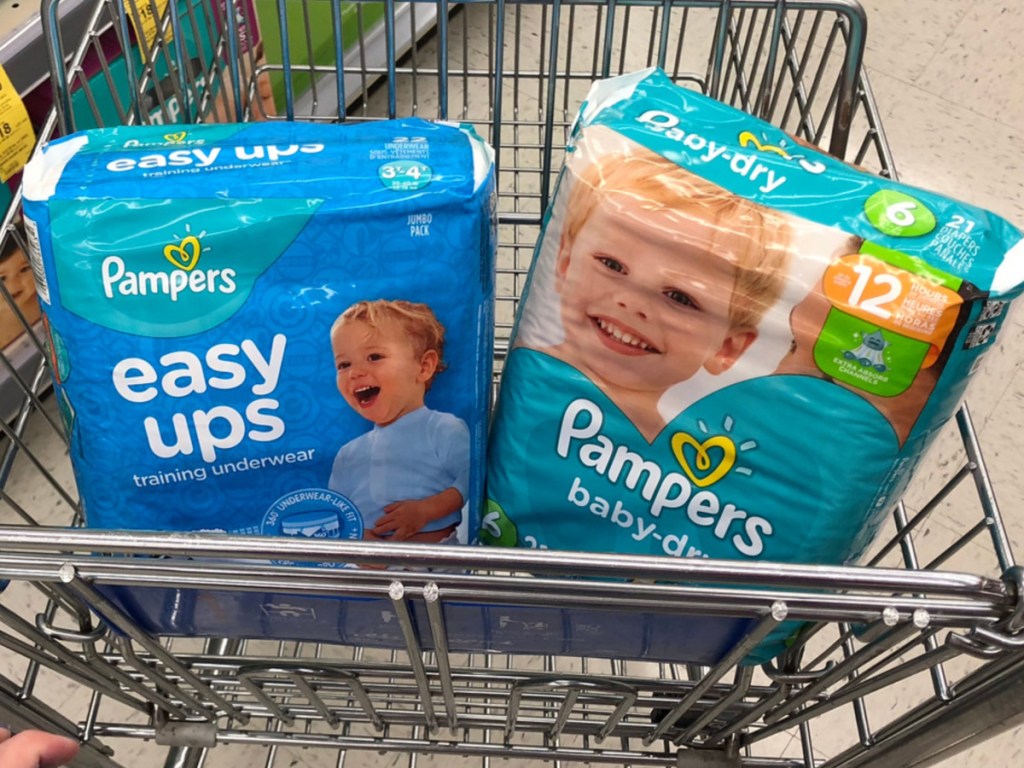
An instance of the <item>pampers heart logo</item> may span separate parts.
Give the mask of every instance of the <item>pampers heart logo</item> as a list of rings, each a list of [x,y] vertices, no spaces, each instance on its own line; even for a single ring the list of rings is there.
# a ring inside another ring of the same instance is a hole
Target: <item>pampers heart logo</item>
[[[782,147],[768,144],[763,144],[754,134],[749,131],[745,131],[739,134],[738,140],[741,146],[745,148],[752,145],[757,150],[763,152],[772,152],[779,155],[787,160],[791,158],[790,154]]]
[[[169,143],[175,144],[178,143],[182,143],[185,139],[187,135],[186,131],[181,131],[172,133],[165,134],[163,138]]]
[[[195,235],[190,235],[181,240],[180,244],[169,244],[163,248],[163,256],[176,268],[186,271],[190,271],[198,264],[201,248],[199,239]]]
[[[763,143],[756,135],[749,131],[742,131],[737,138],[741,147],[746,148],[751,146],[758,151],[776,154],[788,161],[796,160],[803,169],[809,173],[817,175],[823,173],[826,169],[822,162],[815,160],[808,160],[803,155],[791,153],[784,139],[777,145]]]
[[[733,467],[736,457],[736,445],[731,439],[723,435],[713,436],[701,442],[688,433],[678,432],[671,438],[671,446],[673,454],[683,470],[692,482],[699,487],[707,487],[722,479]],[[693,455],[693,466],[689,461]]]

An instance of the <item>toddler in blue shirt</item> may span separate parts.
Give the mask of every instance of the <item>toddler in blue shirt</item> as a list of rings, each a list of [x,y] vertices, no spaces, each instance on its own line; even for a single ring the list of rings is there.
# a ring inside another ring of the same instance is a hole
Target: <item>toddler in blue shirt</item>
[[[470,432],[463,419],[425,407],[425,396],[436,375],[444,370],[443,353],[445,330],[428,305],[404,301],[378,300],[357,302],[344,311],[332,326],[331,337],[339,392],[354,411],[375,424],[372,430],[343,445],[335,458],[328,488],[346,496],[359,510],[364,520],[364,538],[399,541],[454,542],[468,493],[470,461]]]

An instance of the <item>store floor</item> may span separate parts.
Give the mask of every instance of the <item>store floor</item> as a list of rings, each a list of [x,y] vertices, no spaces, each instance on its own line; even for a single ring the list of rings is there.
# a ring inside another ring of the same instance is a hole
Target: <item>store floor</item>
[[[869,20],[866,66],[901,180],[951,195],[997,212],[1022,228],[1024,221],[1024,4],[1017,2],[967,3],[957,0],[864,0]],[[1024,313],[1015,313],[997,344],[987,353],[983,367],[967,396],[1010,537],[1019,558],[1024,557],[1024,464],[1020,461],[1024,424]],[[944,768],[979,765],[988,768],[1016,768],[1024,763],[1024,727],[1017,727],[940,764]],[[922,558],[937,553],[938,542],[956,541],[968,528],[960,511],[972,502],[972,488],[954,491],[915,538]],[[920,508],[956,470],[954,428],[950,427],[933,446],[906,501],[912,511]],[[844,707],[813,723],[813,751],[819,761],[834,757],[856,738],[856,722],[850,707]],[[34,489],[30,466],[23,477],[12,476],[6,490],[28,508],[46,509],[39,522],[61,523],[66,519],[67,505]],[[873,706],[901,712],[934,695],[928,675],[919,675],[883,693]],[[44,677],[39,695],[73,719],[83,717],[89,704],[74,684]],[[116,759],[127,768],[162,766],[165,749],[149,742],[116,739]],[[30,429],[30,447],[70,485],[65,449],[49,428]],[[946,567],[997,576],[998,566],[984,541],[971,541]],[[234,746],[214,751],[204,764],[209,768],[253,768],[267,758],[262,748]],[[281,748],[272,765],[308,768],[340,764],[337,754]],[[346,766],[407,765],[407,755],[353,752],[342,762]],[[757,755],[800,756],[801,739],[795,730],[773,738]],[[26,615],[37,596],[12,586],[4,605],[24,608]],[[24,665],[0,652],[0,674],[16,679]],[[12,511],[0,508],[0,522],[15,522]],[[417,763],[458,766],[460,762],[434,759]]]
[[[956,0],[866,0],[869,26],[866,62],[899,174],[902,181],[957,197],[999,213],[1019,227],[1024,226],[1024,163],[1019,148],[1024,138],[1024,48],[1020,44],[1024,30],[1024,5],[1015,2],[963,3]],[[992,480],[1019,559],[1024,547],[1024,470],[1018,456],[1024,418],[1024,316],[1018,311],[966,396],[980,434]],[[1024,762],[1024,728],[1018,727],[939,764],[944,768],[963,766],[1012,767]],[[932,449],[916,485],[933,493],[953,470],[941,439]],[[964,530],[957,513],[963,495],[950,500],[934,523],[958,531]],[[900,709],[903,703],[894,695],[892,708]]]

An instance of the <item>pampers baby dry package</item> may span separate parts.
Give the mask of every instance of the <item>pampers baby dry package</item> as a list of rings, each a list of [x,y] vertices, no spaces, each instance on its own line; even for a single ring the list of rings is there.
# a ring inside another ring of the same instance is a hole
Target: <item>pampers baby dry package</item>
[[[580,111],[535,259],[502,380],[491,440],[484,539],[491,544],[697,558],[840,564],[863,553],[883,515],[894,505],[929,442],[959,404],[966,385],[993,344],[1024,279],[1022,235],[994,214],[865,173],[798,144],[775,127],[674,84],[657,69],[596,83]],[[700,630],[675,626],[669,630],[698,643]],[[700,647],[695,654],[714,659],[714,648]]]
[[[25,172],[25,210],[37,283],[53,357],[56,397],[70,437],[71,458],[89,527],[205,531],[299,537],[440,542],[473,541],[483,489],[483,462],[490,377],[493,282],[493,169],[490,149],[468,128],[409,120],[357,126],[269,124],[120,128],[84,132],[47,144]]]

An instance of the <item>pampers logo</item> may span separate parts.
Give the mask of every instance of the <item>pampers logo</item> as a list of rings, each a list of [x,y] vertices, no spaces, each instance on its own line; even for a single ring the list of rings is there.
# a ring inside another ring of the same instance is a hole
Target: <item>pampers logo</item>
[[[174,268],[168,271],[134,271],[129,269],[121,257],[112,254],[103,260],[101,270],[103,293],[107,299],[113,299],[117,296],[140,296],[161,295],[169,297],[172,302],[176,302],[182,293],[209,293],[232,294],[237,290],[236,271],[232,269],[196,269],[202,254],[211,250],[202,246],[201,240],[207,233],[192,234],[190,226],[186,225],[186,234],[183,238],[176,234],[172,235],[173,241],[163,247],[163,257]]]
[[[750,131],[744,131],[739,134],[738,139],[740,146],[746,148],[751,146],[760,152],[768,152],[776,154],[788,161],[797,161],[802,168],[807,172],[814,175],[819,175],[826,170],[826,166],[819,160],[809,160],[804,154],[794,154],[790,151],[791,145],[785,138],[780,139],[778,145],[769,144],[766,136],[762,134],[760,139]]]
[[[206,140],[202,138],[194,139],[189,138],[188,132],[184,130],[180,130],[163,134],[161,138],[148,141],[142,141],[138,139],[128,139],[121,145],[125,148],[138,148],[145,147],[160,148],[168,145],[177,146],[197,146],[206,144]]]
[[[584,477],[576,475],[568,492],[568,501],[629,531],[632,538],[638,542],[650,538],[661,542],[664,553],[681,557],[707,556],[690,543],[690,536],[678,528],[678,516],[662,516],[666,510],[681,510],[689,523],[709,530],[714,537],[730,544],[741,555],[756,557],[764,552],[766,538],[773,534],[773,526],[767,519],[751,514],[732,502],[725,502],[710,488],[731,473],[750,475],[754,471],[741,463],[741,454],[757,449],[756,441],[749,440],[738,444],[727,434],[711,434],[704,423],[698,425],[707,437],[698,438],[686,432],[675,432],[670,441],[672,453],[682,472],[669,470],[603,433],[604,415],[599,405],[580,397],[570,403],[562,417],[556,448],[559,457],[576,461],[610,483],[638,494],[647,505],[648,518],[635,509],[629,510],[621,500],[611,502],[590,491]],[[727,418],[722,428],[728,433],[734,424]]]
[[[67,236],[54,245],[54,262],[64,307],[77,315],[117,332],[163,338],[190,336],[220,325],[245,305],[259,281],[287,253],[320,205],[320,200],[276,198],[234,198],[228,206],[203,198],[173,197],[133,201],[129,195],[130,211],[122,207],[112,212],[106,199],[91,203],[91,216],[78,215],[82,201],[68,203],[72,213],[64,215]],[[106,222],[109,237],[95,236],[97,217]]]

